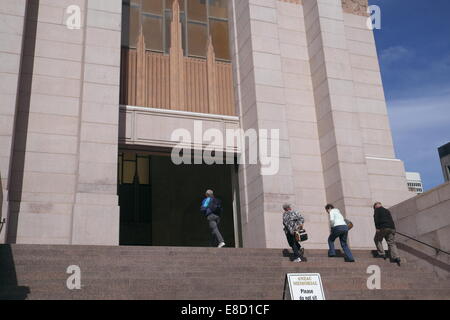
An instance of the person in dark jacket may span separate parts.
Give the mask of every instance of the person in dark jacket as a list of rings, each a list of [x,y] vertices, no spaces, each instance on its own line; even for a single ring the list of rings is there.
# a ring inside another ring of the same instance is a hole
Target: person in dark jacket
[[[386,259],[386,258],[382,242],[384,238],[388,245],[390,256],[392,261],[400,265],[401,260],[398,254],[398,250],[395,241],[395,236],[396,230],[394,222],[391,215],[390,211],[383,207],[379,201],[374,204],[374,220],[376,229],[376,233],[374,239],[375,244],[377,248],[378,256],[379,257]]]
[[[218,248],[222,248],[226,245],[222,236],[218,228],[220,221],[220,216],[222,208],[220,200],[214,197],[214,192],[211,190],[207,190],[205,194],[205,198],[202,202],[200,211],[204,214],[207,220],[212,233],[213,239],[218,244]]]

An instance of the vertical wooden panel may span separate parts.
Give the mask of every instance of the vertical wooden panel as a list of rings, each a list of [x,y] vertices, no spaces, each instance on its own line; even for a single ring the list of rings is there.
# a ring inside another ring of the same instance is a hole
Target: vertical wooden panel
[[[142,86],[143,88],[141,93],[143,106],[147,107],[169,109],[171,108],[170,89],[170,60],[169,56],[150,52],[146,52],[145,62],[139,65],[145,65],[146,70],[138,72],[137,53],[135,49],[123,49],[121,56],[122,57],[121,72],[121,103],[129,105],[137,105],[138,87],[138,74],[141,74],[143,82]],[[208,68],[206,60],[194,58],[185,57],[184,62],[183,79],[185,84],[184,98],[186,107],[177,107],[178,110],[183,110],[202,113],[212,113],[213,111],[210,106],[208,92]],[[216,109],[213,113],[228,115],[235,115],[234,96],[234,91],[231,63],[215,62],[216,66],[216,82],[215,86],[216,90]]]

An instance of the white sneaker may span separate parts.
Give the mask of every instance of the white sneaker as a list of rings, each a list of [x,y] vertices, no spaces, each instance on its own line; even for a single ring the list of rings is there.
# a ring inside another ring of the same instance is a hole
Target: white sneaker
[[[293,260],[293,262],[297,262],[298,264],[298,262],[302,262],[301,258],[296,258],[298,259]]]
[[[223,242],[221,242],[218,246],[218,248],[221,248],[225,246],[226,244]]]

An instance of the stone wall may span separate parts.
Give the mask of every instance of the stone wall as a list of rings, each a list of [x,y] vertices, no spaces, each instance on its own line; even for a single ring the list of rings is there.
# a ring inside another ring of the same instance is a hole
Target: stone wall
[[[14,125],[19,87],[20,66],[21,62],[26,2],[25,0],[2,0],[0,7],[0,220],[4,218],[8,220],[9,195],[8,190],[9,178],[11,171],[11,159],[14,130]],[[5,242],[6,232],[6,225],[0,235],[0,243]]]
[[[26,22],[27,26],[24,44],[15,128],[9,196],[8,242],[17,243],[74,244],[118,244],[119,214],[116,192],[118,119],[119,113],[120,44],[121,34],[121,0],[48,0],[44,1],[28,1]],[[66,24],[71,13],[67,13],[68,6],[76,5],[80,9],[81,28],[70,29]]]
[[[352,247],[373,248],[372,236],[366,236],[374,232],[372,204],[377,200],[393,205],[412,196],[407,190],[403,163],[395,157],[373,34],[366,26],[367,18],[361,14],[362,2],[358,2],[360,12],[350,12],[340,0],[267,1],[236,0],[231,15],[235,21],[238,32],[234,31],[233,60],[237,101],[242,129],[280,129],[280,172],[274,176],[262,176],[257,165],[240,167],[241,207],[245,246],[283,247],[286,243],[280,225],[282,202],[291,202],[306,215],[310,239],[306,246],[318,248],[325,247],[328,230],[327,218],[323,208],[328,201],[336,205],[357,226],[351,235]]]
[[[396,225],[398,231],[419,240],[445,251],[450,252],[450,181],[434,189],[403,202],[392,207],[390,210],[395,221]],[[450,265],[450,257],[444,254],[436,254],[435,250],[401,236],[399,234],[396,240],[419,252],[423,253],[432,258]],[[436,269],[442,269],[437,266]]]

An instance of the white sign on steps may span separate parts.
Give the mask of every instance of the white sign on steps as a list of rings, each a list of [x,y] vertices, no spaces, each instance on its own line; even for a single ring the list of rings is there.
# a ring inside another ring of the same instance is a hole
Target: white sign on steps
[[[326,300],[325,297],[320,274],[316,273],[290,273],[286,275],[284,295],[284,300],[298,300],[307,301],[322,300]]]

